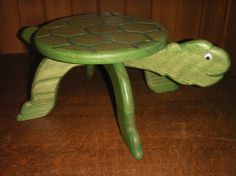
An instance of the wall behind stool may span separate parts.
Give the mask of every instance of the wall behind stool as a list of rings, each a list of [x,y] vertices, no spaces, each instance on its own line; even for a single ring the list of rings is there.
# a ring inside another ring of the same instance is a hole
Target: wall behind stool
[[[205,38],[218,45],[225,47],[230,47],[236,32],[232,27],[235,26],[235,13],[233,13],[233,8],[235,12],[236,1],[232,0],[144,0],[81,0],[0,0],[0,53],[22,53],[26,51],[21,42],[17,39],[16,34],[19,29],[24,26],[36,25],[58,17],[89,12],[119,12],[129,15],[133,15],[158,20],[168,28],[170,41],[177,41],[185,39]]]

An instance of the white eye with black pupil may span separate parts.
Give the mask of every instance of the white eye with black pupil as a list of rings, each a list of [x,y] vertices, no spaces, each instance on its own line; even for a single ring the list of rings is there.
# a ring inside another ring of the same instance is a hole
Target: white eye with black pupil
[[[206,55],[205,53],[205,59],[208,61],[212,60],[212,54],[211,53],[207,53]]]

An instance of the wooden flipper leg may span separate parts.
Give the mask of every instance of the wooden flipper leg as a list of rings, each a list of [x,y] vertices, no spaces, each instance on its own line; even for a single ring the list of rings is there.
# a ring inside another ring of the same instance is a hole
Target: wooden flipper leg
[[[163,93],[177,90],[180,87],[177,84],[165,77],[149,71],[145,71],[145,79],[147,84],[150,89],[156,93]]]
[[[173,91],[178,89],[179,87],[177,84],[168,78],[164,76],[159,75],[159,73],[163,73],[163,72],[159,70],[159,68],[157,64],[158,59],[158,55],[154,55],[146,59],[138,60],[134,60],[127,62],[123,63],[125,64],[125,66],[129,67],[136,68],[144,70],[146,82],[149,88],[156,93],[163,93]]]
[[[57,92],[60,81],[67,72],[72,68],[76,66],[78,66],[78,64],[72,64],[60,62],[45,58],[46,59],[43,59],[38,68],[35,74],[35,75],[31,90],[31,97],[29,101],[25,102],[21,108],[20,112],[17,117],[17,120],[20,121],[28,120],[38,118],[46,115],[51,111],[55,104],[56,100]]]
[[[112,82],[116,100],[116,105],[119,125],[121,134],[131,153],[134,157],[134,158],[139,160],[143,158],[143,152],[141,144],[141,141],[137,130],[135,120],[134,105],[133,96],[128,75],[126,69],[123,64],[119,63],[120,64],[104,65],[104,66],[108,73]]]

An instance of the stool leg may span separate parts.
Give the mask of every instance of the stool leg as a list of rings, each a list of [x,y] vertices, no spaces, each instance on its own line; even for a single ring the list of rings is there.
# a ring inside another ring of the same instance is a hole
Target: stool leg
[[[93,77],[94,73],[95,66],[93,65],[86,65],[86,74],[88,79],[89,77],[89,79]]]
[[[128,75],[126,69],[123,64],[113,64],[111,65],[104,65],[104,66],[108,73],[112,82],[116,100],[116,105],[119,125],[121,134],[124,139],[131,153],[134,157],[136,159],[142,159],[143,155],[143,151],[142,149],[141,142],[136,126],[135,120],[134,105],[132,92]]]
[[[31,98],[29,101],[25,102],[21,108],[21,110],[17,117],[17,120],[20,121],[28,120],[38,118],[46,115],[51,111],[55,104],[58,87],[60,81],[66,73],[68,71],[73,67],[79,65],[77,64],[72,64],[60,62],[45,58],[46,59],[43,59],[38,68],[35,74],[35,75],[31,90]]]

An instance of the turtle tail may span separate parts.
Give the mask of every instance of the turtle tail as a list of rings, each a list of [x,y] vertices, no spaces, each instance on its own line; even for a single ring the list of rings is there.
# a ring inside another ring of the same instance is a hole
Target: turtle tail
[[[26,42],[27,44],[31,44],[31,38],[32,34],[39,28],[37,26],[33,26],[31,27],[25,27],[22,32],[21,35],[21,36],[25,43]]]

